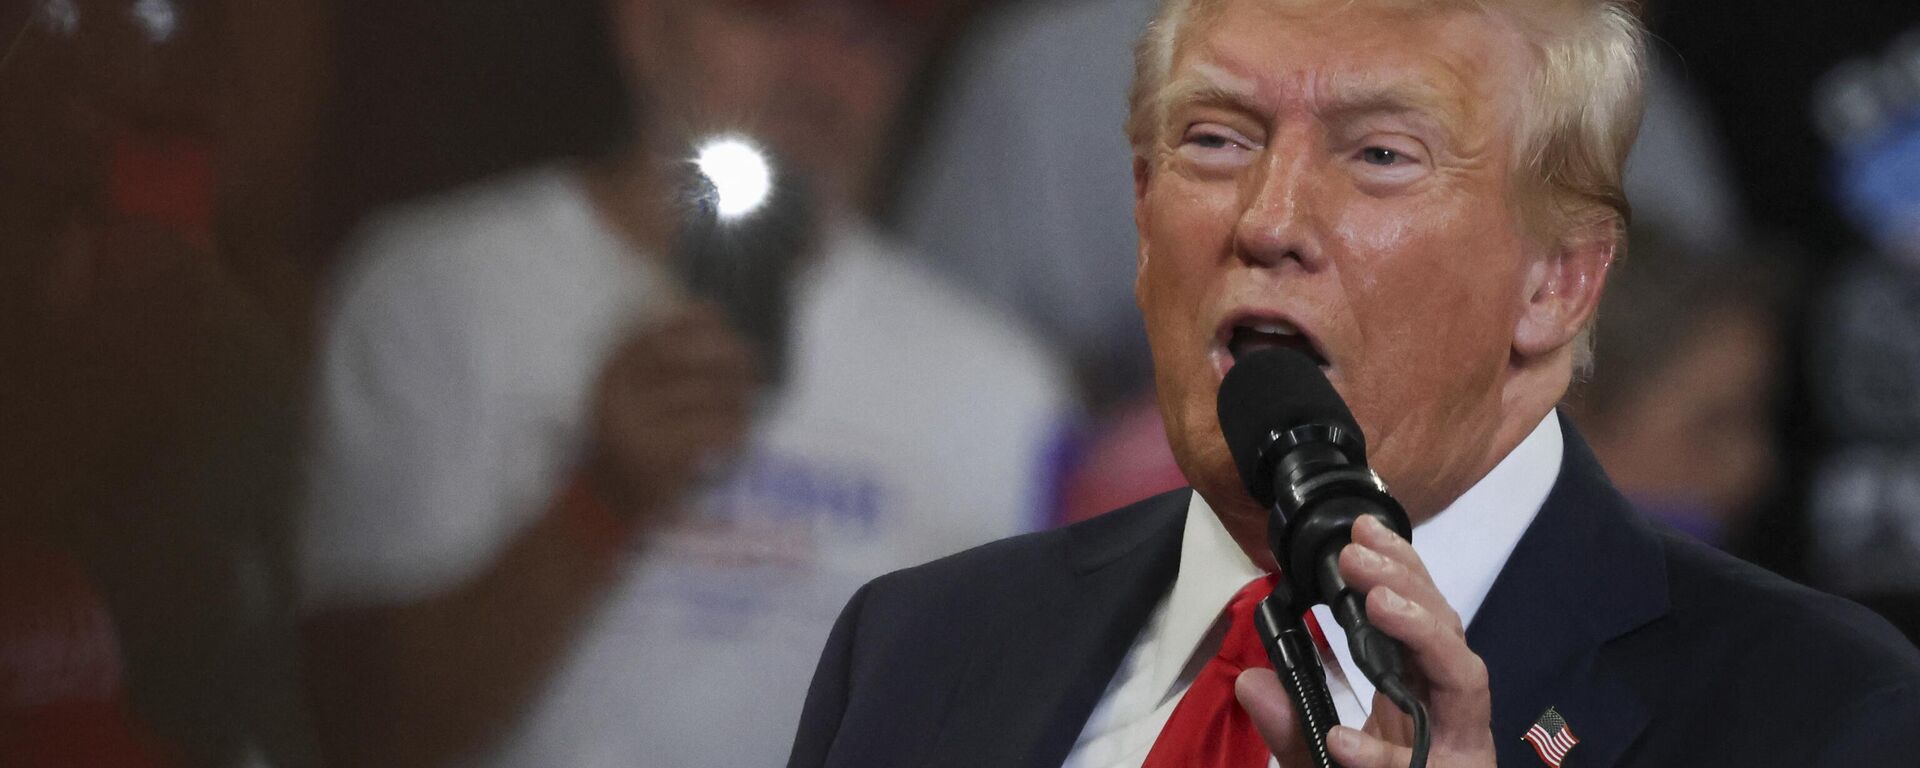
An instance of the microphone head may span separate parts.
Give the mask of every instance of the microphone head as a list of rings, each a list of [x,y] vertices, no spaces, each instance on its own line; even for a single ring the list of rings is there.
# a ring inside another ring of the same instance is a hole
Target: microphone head
[[[1316,363],[1308,356],[1292,349],[1276,348],[1257,351],[1238,359],[1221,384],[1217,403],[1219,423],[1243,481],[1256,499],[1262,499],[1272,492],[1258,487],[1270,469],[1262,466],[1275,434],[1310,425],[1333,427],[1350,432],[1364,452],[1364,439],[1347,406]]]

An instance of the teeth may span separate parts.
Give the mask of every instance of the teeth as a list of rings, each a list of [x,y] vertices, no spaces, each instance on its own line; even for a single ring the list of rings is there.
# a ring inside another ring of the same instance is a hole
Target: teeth
[[[1299,335],[1298,329],[1290,323],[1278,320],[1267,320],[1248,324],[1244,326],[1255,332],[1279,335]]]

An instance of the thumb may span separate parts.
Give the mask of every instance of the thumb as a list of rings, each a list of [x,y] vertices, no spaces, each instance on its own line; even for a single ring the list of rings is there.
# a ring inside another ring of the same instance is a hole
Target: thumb
[[[1269,748],[1283,766],[1313,766],[1302,730],[1292,703],[1273,670],[1261,667],[1244,669],[1235,681],[1235,695],[1242,708],[1249,714],[1256,728]]]

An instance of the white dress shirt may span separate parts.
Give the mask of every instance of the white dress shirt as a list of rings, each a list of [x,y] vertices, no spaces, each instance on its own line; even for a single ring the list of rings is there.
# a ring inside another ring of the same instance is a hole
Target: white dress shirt
[[[1216,654],[1224,632],[1224,608],[1236,592],[1263,573],[1239,547],[1198,493],[1192,495],[1184,527],[1180,565],[1174,584],[1150,616],[1097,705],[1064,764],[1065,768],[1136,768],[1142,765],[1155,740],[1201,667]],[[1558,475],[1564,446],[1557,418],[1550,412],[1524,441],[1483,478],[1439,514],[1417,527],[1413,543],[1440,593],[1467,624],[1471,622],[1515,546],[1543,504]],[[1341,723],[1356,725],[1364,722],[1372,707],[1374,688],[1362,675],[1346,673],[1354,667],[1344,634],[1324,605],[1313,610],[1335,657],[1322,660]]]

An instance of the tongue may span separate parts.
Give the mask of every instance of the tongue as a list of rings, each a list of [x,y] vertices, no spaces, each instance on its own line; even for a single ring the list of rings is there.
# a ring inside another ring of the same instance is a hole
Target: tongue
[[[1228,350],[1236,360],[1252,353],[1268,349],[1287,348],[1302,352],[1324,366],[1323,361],[1304,336],[1260,332],[1245,328],[1236,328],[1228,344]]]

